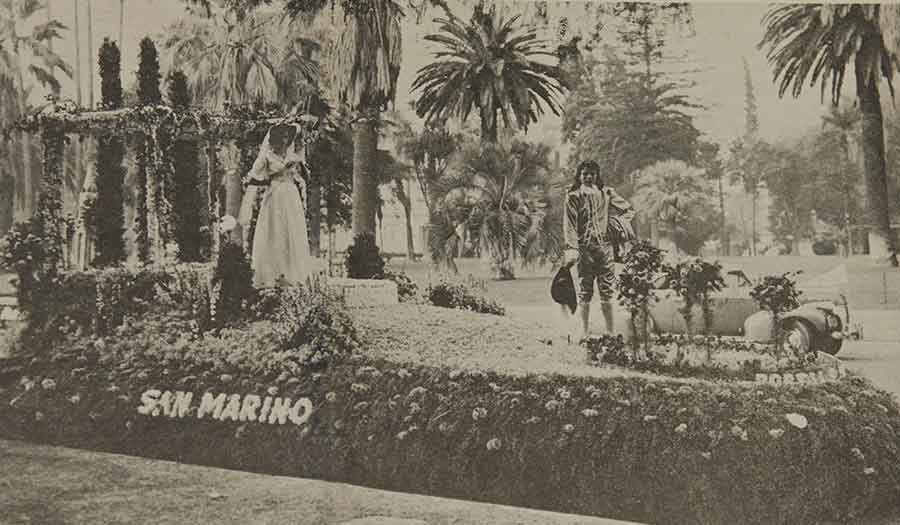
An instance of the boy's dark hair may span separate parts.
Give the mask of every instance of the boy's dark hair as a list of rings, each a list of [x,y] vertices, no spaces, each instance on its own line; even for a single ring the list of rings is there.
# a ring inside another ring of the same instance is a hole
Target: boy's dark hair
[[[578,166],[576,170],[574,180],[572,185],[569,191],[576,191],[581,185],[581,175],[586,170],[590,170],[594,171],[599,175],[601,170],[599,164],[593,160],[583,160]],[[602,180],[597,181],[598,186],[602,187]]]

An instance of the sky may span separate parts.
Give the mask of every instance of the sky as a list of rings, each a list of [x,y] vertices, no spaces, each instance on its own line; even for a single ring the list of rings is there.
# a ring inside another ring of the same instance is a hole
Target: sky
[[[697,127],[713,140],[726,145],[742,132],[744,120],[744,75],[741,57],[746,57],[751,71],[759,110],[760,135],[773,143],[791,139],[820,124],[827,105],[821,102],[819,88],[808,89],[798,100],[790,96],[780,100],[771,77],[771,71],[763,53],[756,46],[762,36],[761,20],[767,5],[760,2],[699,2],[694,4],[695,36],[679,40],[678,45],[688,48],[704,70],[695,77],[699,85],[691,93],[707,108],[697,115]],[[95,101],[101,98],[96,63],[96,51],[106,35],[118,41],[120,0],[49,0],[52,14],[70,29],[62,40],[55,42],[55,50],[71,63],[75,61],[74,28],[74,5],[79,4],[83,67],[93,64],[95,80]],[[186,14],[179,0],[124,0],[125,10],[123,60],[123,84],[132,84],[137,66],[138,42],[146,35],[158,34],[169,24]],[[422,24],[408,18],[403,27],[403,61],[399,80],[397,109],[408,113],[409,102],[416,97],[408,92],[417,70],[432,59],[430,49],[421,37],[435,27],[429,20],[440,13],[426,14]],[[551,115],[528,133],[528,139],[558,142],[560,119]],[[88,46],[86,26],[89,2],[93,11],[93,44]],[[64,82],[63,97],[74,97],[74,83]],[[88,91],[86,81],[82,90],[86,101]],[[460,16],[469,14],[459,9]],[[580,2],[569,2],[577,7]]]

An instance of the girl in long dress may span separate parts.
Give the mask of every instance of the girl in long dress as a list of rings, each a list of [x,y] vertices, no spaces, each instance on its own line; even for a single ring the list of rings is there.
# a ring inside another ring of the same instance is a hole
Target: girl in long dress
[[[290,284],[304,284],[309,276],[319,271],[318,260],[310,254],[303,198],[305,186],[301,170],[306,170],[304,152],[298,153],[295,141],[299,135],[297,125],[276,125],[269,130],[249,174],[249,185],[243,200],[239,217],[240,224],[246,229],[250,222],[253,205],[258,191],[265,190],[256,224],[252,249],[251,265],[254,272],[254,285],[258,288],[273,287],[280,278]]]

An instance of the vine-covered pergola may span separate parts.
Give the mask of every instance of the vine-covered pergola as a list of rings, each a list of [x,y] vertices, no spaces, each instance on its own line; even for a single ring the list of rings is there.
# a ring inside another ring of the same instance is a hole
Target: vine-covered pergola
[[[201,152],[206,158],[206,184],[209,224],[211,234],[210,259],[215,264],[223,237],[217,225],[226,204],[222,201],[220,189],[224,183],[226,171],[223,167],[219,153],[222,144],[231,140],[243,149],[256,149],[271,126],[278,124],[301,124],[301,140],[308,143],[316,139],[318,119],[310,115],[283,116],[272,113],[252,112],[240,114],[218,115],[195,109],[177,111],[168,106],[141,106],[105,111],[88,111],[69,103],[55,102],[40,112],[17,123],[13,129],[40,135],[43,151],[42,174],[37,208],[35,214],[39,229],[43,233],[48,266],[59,268],[62,261],[62,250],[65,245],[62,193],[63,183],[63,157],[67,136],[77,134],[81,136],[111,134],[122,136],[142,136],[146,140],[134,142],[143,145],[146,160],[146,215],[147,235],[150,245],[150,261],[160,261],[165,253],[165,226],[171,219],[171,206],[165,199],[166,168],[160,147],[161,139],[196,141]],[[229,196],[228,201],[240,203],[242,184],[236,183],[230,185],[237,194]],[[241,170],[231,170],[239,181]]]

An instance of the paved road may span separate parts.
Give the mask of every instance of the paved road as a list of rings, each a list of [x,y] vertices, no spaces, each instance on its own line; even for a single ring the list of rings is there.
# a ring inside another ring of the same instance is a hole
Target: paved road
[[[118,455],[0,440],[0,524],[224,524],[270,524],[411,525],[439,524],[606,525],[624,525],[628,522],[426,496],[384,491],[344,484],[226,470]]]
[[[900,342],[882,342],[848,341],[838,355],[848,369],[857,371],[872,380],[877,386],[894,394],[900,400]]]

